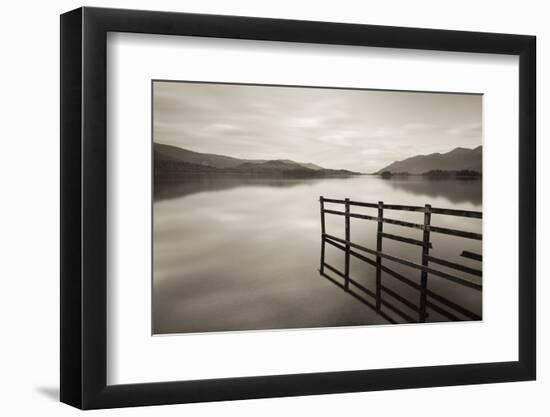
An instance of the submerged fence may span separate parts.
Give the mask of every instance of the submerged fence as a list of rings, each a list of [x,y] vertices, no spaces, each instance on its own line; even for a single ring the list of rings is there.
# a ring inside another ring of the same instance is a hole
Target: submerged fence
[[[481,241],[482,234],[432,225],[432,214],[437,214],[476,219],[482,219],[482,212],[439,208],[435,208],[430,205],[420,206],[413,206],[352,201],[347,198],[343,200],[325,198],[320,196],[321,229],[321,251],[320,274],[368,306],[390,322],[397,322],[383,311],[383,306],[408,322],[425,322],[428,315],[428,308],[453,321],[466,320],[481,320],[481,316],[428,288],[428,276],[432,275],[475,291],[482,291],[481,278],[479,282],[440,270],[438,266],[482,278],[482,270],[433,256],[429,252],[433,247],[430,234],[435,233]],[[364,246],[351,241],[351,218],[377,222],[376,239],[376,249]],[[369,289],[350,276],[350,255],[376,268],[376,285],[374,290]],[[383,239],[388,239],[420,247],[420,259],[419,263],[383,252]],[[418,304],[410,300],[383,284],[382,272],[419,292]],[[345,217],[344,238],[326,233],[325,215],[341,216]],[[343,272],[325,261],[325,247],[327,243],[345,253]],[[418,212],[424,214],[423,223],[416,223],[385,217],[386,210],[395,211]],[[422,240],[385,232],[384,223],[422,231]],[[420,274],[420,283],[390,268],[388,264],[394,263],[403,265]],[[377,216],[350,212],[353,207],[373,208],[377,210]],[[465,250],[459,255],[472,260],[482,262],[482,255]],[[325,208],[325,203],[343,205],[344,211]],[[416,318],[405,312],[400,306],[405,306],[417,314]],[[339,276],[344,282],[340,282],[327,274],[325,269]],[[392,301],[387,300],[388,295]]]

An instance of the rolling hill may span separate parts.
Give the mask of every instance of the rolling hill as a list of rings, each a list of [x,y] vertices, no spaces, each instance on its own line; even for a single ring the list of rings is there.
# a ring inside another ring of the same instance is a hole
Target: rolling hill
[[[154,147],[155,155],[162,159],[163,158],[174,160],[178,160],[183,162],[223,169],[228,168],[235,168],[244,163],[248,163],[259,164],[269,162],[268,160],[252,160],[242,159],[221,155],[195,152],[193,151],[166,144],[154,143]],[[280,160],[281,162],[285,162],[291,164],[296,164],[308,169],[317,170],[321,170],[325,168],[311,163],[302,163],[289,160]]]
[[[375,172],[379,174],[384,172],[395,173],[422,174],[431,171],[462,171],[466,170],[482,173],[482,146],[471,149],[458,147],[447,153],[434,153],[426,155],[419,155],[408,158],[401,161],[397,161]]]
[[[252,160],[240,159],[223,155],[200,153],[169,145],[154,143],[154,153],[155,173],[156,177],[173,178],[186,174],[269,177],[314,178],[357,175],[360,173],[344,170],[326,169],[311,163],[301,163],[286,159],[270,160]]]

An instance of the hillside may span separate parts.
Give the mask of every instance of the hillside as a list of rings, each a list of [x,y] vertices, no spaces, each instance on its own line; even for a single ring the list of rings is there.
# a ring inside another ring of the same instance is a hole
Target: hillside
[[[471,171],[482,172],[482,146],[473,149],[461,148],[457,148],[447,153],[435,153],[427,155],[419,155],[408,158],[401,161],[397,161],[381,169],[377,173],[379,174],[384,172],[397,173],[422,174],[431,171],[462,171],[466,170]]]
[[[346,170],[339,170],[325,169],[317,165],[309,163],[301,163],[286,159],[282,160],[248,160],[213,154],[204,154],[172,146],[154,143],[154,161],[155,175],[159,177],[176,179],[183,174],[218,175],[233,176],[268,177],[308,178],[339,177],[354,175],[360,174]]]
[[[270,160],[263,162],[247,162],[240,165],[235,168],[244,170],[251,169],[260,170],[279,169],[285,169],[289,170],[304,169],[305,167],[298,163],[288,160]]]
[[[183,162],[200,165],[223,169],[230,168],[235,168],[244,163],[252,163],[259,164],[269,162],[266,160],[255,160],[241,159],[223,155],[203,153],[196,152],[170,145],[155,143],[154,144],[155,155],[162,159],[177,160]],[[302,163],[289,160],[279,160],[282,162],[296,164],[308,169],[317,170],[322,170],[323,168],[317,165],[310,163]]]

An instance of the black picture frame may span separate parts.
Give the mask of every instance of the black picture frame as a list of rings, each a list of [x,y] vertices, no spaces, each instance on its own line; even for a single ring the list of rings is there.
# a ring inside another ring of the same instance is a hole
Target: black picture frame
[[[89,409],[336,393],[533,380],[536,376],[536,114],[536,38],[532,36],[274,19],[83,7],[61,15],[61,310],[61,401],[82,409]],[[515,55],[519,57],[519,327],[519,361],[299,374],[119,385],[107,386],[107,180],[106,41],[108,32],[122,32],[278,41]]]

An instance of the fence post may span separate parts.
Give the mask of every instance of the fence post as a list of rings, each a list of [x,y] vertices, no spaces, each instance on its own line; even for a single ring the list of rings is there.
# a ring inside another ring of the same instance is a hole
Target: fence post
[[[323,196],[320,196],[319,201],[320,201],[320,205],[321,227],[321,250],[320,269],[320,273],[323,274],[324,273],[325,255],[325,236],[326,232],[325,223],[324,200]]]
[[[423,237],[422,258],[422,266],[428,266],[429,245],[430,241],[430,229],[429,229],[431,221],[431,205],[425,204]],[[421,286],[420,303],[419,322],[425,322],[426,318],[426,303],[427,293],[428,273],[425,271],[421,271]]]
[[[350,236],[350,209],[349,198],[345,198],[345,238],[346,242],[345,263],[345,290],[349,289],[349,285],[350,255],[350,247],[349,243],[351,239]]]
[[[380,256],[376,256],[376,308],[379,312],[381,308],[381,266],[382,259]],[[378,209],[377,232],[377,252],[381,252],[382,248],[383,216],[383,202],[379,200],[378,205]]]

